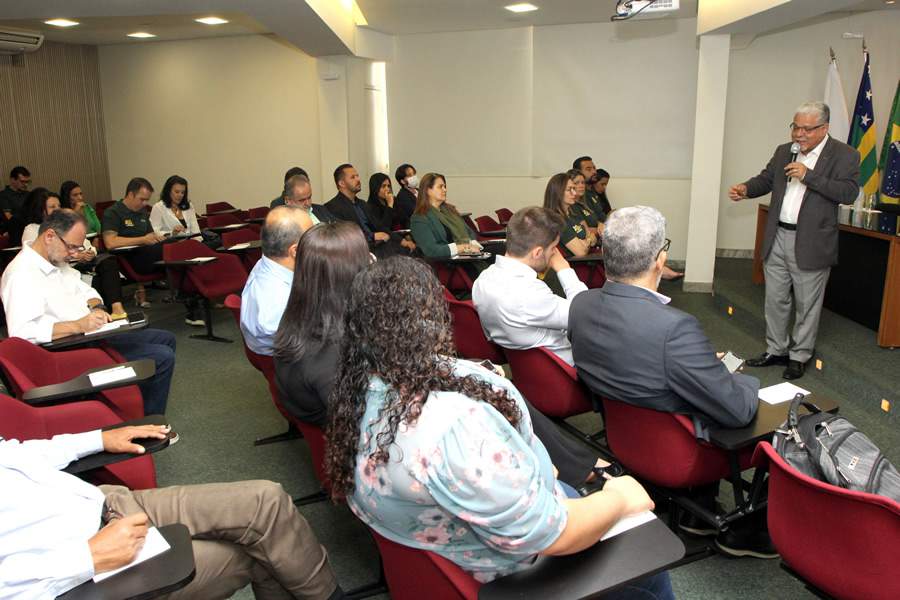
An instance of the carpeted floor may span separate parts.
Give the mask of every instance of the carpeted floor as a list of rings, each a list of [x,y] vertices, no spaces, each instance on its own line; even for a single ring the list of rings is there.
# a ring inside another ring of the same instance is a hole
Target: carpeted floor
[[[306,445],[300,440],[254,448],[254,438],[281,432],[286,424],[273,406],[263,377],[251,367],[244,356],[239,333],[229,313],[222,309],[214,311],[215,332],[235,340],[231,345],[188,338],[196,329],[185,325],[180,307],[155,302],[147,312],[155,326],[173,330],[178,336],[177,366],[167,414],[182,440],[157,456],[160,486],[166,485],[262,478],[281,482],[289,493],[300,496],[317,490]],[[841,400],[841,412],[872,437],[896,464],[900,464],[900,438],[895,417],[882,412],[877,404],[885,396],[900,410],[900,354],[874,346],[874,332],[827,312],[822,321],[819,352],[824,362],[824,371],[810,373],[797,383],[817,393],[830,395]],[[749,285],[749,260],[721,259],[717,262],[716,295],[684,294],[678,285],[663,284],[661,291],[672,296],[674,305],[697,316],[717,349],[729,349],[745,359],[763,351],[762,288]],[[670,571],[677,598],[766,599],[776,597],[799,598],[812,597],[803,586],[780,569],[777,560],[731,559],[714,556]],[[345,507],[320,503],[300,508],[329,552],[331,561],[345,590],[375,580],[379,563],[372,540]],[[779,368],[752,371],[767,385],[781,381]],[[589,415],[576,419],[580,426],[599,429],[599,418]],[[241,599],[253,598],[249,588],[234,596]],[[731,491],[723,485],[723,500]],[[733,316],[727,315],[727,306],[733,306]],[[154,301],[164,294],[156,291]]]

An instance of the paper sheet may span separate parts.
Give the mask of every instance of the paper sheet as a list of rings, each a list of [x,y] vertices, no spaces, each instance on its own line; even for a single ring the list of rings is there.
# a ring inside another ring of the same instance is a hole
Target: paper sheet
[[[156,527],[150,527],[146,536],[144,545],[132,562],[115,570],[98,574],[93,577],[94,582],[98,583],[120,572],[130,568],[171,549],[168,543]]]
[[[237,223],[233,224],[229,224],[222,227],[224,229],[233,229],[242,227],[245,225],[242,223],[239,224]]]
[[[193,257],[195,258],[188,259],[188,262],[199,263],[204,263],[216,260],[217,257]]]
[[[114,249],[115,250],[128,250],[140,247],[139,245],[127,245],[125,246],[120,246]]]
[[[87,336],[94,335],[116,329],[128,323],[124,320],[120,320],[116,321],[113,321],[105,324],[96,330],[91,332],[88,332],[83,335]]]
[[[638,514],[622,518],[609,529],[601,539],[603,541],[658,518],[650,511],[646,511]]]
[[[120,366],[89,374],[89,380],[92,386],[97,386],[130,378],[135,377],[136,374],[133,368],[129,366]]]
[[[239,250],[249,248],[250,244],[249,242],[245,242],[243,243],[239,243],[232,246],[228,247],[228,250]]]
[[[760,400],[772,405],[781,403],[791,401],[798,392],[805,396],[809,395],[810,391],[801,388],[789,382],[784,382],[778,384],[759,389],[758,396]]]

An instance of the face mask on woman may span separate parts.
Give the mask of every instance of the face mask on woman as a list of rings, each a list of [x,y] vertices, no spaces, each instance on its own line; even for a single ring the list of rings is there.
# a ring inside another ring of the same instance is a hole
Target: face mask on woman
[[[416,188],[419,184],[419,180],[416,174],[414,174],[407,177],[407,181],[406,186],[412,188]]]

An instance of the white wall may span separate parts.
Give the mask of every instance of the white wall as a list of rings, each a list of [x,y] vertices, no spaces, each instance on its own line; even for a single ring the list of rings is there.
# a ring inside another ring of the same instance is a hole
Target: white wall
[[[285,169],[299,164],[313,174],[320,173],[320,146],[316,60],[301,52],[266,36],[242,36],[199,40],[106,46],[100,47],[100,68],[103,106],[113,198],[120,198],[130,177],[147,176],[159,193],[166,178],[176,173],[189,180],[191,201],[202,211],[208,202],[227,201],[240,208],[266,205],[279,193]],[[314,193],[321,199],[323,189],[313,176]]]

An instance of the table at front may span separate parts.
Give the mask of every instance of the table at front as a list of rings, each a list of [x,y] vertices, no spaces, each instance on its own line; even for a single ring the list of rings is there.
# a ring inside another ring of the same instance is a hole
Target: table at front
[[[823,305],[830,310],[877,331],[877,344],[883,347],[900,347],[900,237],[846,225],[839,225],[840,245],[839,264],[832,268]],[[764,283],[764,272],[761,251],[770,206],[760,203],[758,210],[756,238],[754,252],[752,281],[757,284]]]

